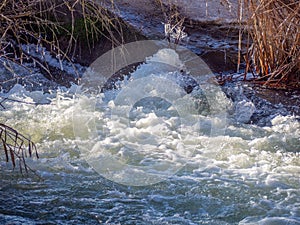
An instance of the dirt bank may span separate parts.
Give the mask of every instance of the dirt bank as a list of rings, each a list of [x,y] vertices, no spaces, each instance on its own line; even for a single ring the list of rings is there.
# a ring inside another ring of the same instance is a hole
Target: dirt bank
[[[202,0],[184,1],[165,0],[161,2],[156,0],[114,0],[117,9],[116,14],[137,31],[149,39],[164,39],[164,25],[170,17],[176,13],[180,17],[184,18],[184,26],[188,36],[188,41],[182,43],[182,44],[201,57],[211,68],[215,72],[219,73],[226,71],[234,72],[236,68],[238,40],[238,28],[236,22],[236,4],[231,5],[231,10],[225,1],[210,1],[206,6],[206,1]],[[107,7],[111,9],[111,7],[108,3]]]

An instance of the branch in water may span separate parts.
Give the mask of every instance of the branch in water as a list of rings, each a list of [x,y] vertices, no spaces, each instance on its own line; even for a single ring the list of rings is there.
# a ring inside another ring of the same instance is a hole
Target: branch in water
[[[14,169],[15,167],[18,162],[21,173],[23,172],[23,167],[25,170],[27,174],[28,170],[32,170],[27,166],[25,159],[26,157],[30,156],[31,158],[34,153],[38,159],[39,158],[36,146],[32,141],[21,134],[16,130],[11,127],[4,124],[0,123],[0,146],[2,145],[3,150],[4,150],[6,161],[7,162],[11,161]]]

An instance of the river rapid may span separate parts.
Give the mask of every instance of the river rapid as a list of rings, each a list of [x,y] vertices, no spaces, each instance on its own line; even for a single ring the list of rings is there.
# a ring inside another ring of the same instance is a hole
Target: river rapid
[[[4,154],[0,154],[2,159],[0,165],[0,224],[220,224],[265,224],[300,224],[300,119],[281,105],[271,104],[260,98],[250,99],[251,85],[240,82],[228,85],[223,89],[209,83],[209,77],[199,82],[201,90],[195,84],[189,94],[180,87],[184,81],[176,82],[181,78],[180,71],[171,71],[164,65],[178,63],[184,67],[184,62],[180,61],[173,50],[164,49],[149,58],[124,80],[119,82],[117,90],[108,90],[103,93],[84,92],[78,85],[49,91],[29,90],[23,85],[17,84],[7,93],[2,93],[2,97],[29,103],[44,103],[38,105],[24,104],[14,101],[5,101],[1,113],[1,121],[27,135],[36,143],[40,158],[28,158],[27,162],[37,175],[31,173],[22,175],[16,170],[12,172],[10,163],[4,163]],[[151,93],[156,90],[170,94],[163,96],[159,94],[138,98],[135,104],[128,105],[128,100],[145,91]],[[104,165],[108,162],[104,156],[114,157],[121,165]],[[200,98],[205,108],[194,107]]]

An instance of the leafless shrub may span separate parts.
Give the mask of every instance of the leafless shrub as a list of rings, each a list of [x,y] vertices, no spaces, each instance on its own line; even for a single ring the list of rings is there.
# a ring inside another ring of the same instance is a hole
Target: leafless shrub
[[[86,44],[90,49],[94,43],[101,35],[107,37],[114,43],[118,42],[111,30],[116,30],[120,31],[119,27],[118,20],[111,15],[106,9],[98,4],[96,0],[72,0],[68,1],[62,0],[26,0],[22,1],[14,0],[4,0],[0,5],[0,57],[18,64],[23,64],[24,60],[31,60],[39,64],[51,75],[51,71],[47,69],[47,65],[41,63],[38,59],[33,57],[27,52],[22,49],[21,44],[36,44],[37,52],[42,47],[46,47],[50,52],[60,60],[66,60],[73,63],[72,58],[79,35],[84,35],[86,40]],[[7,70],[14,70],[7,64],[6,64]],[[40,55],[43,56],[43,51]]]
[[[37,158],[39,157],[37,151],[35,144],[27,138],[14,129],[2,123],[0,123],[0,144],[1,148],[4,152],[5,157],[6,161],[7,162],[11,161],[13,168],[15,168],[18,162],[20,171],[23,172],[23,167],[27,173],[29,168],[30,169],[27,165],[25,161],[26,156],[27,157],[32,157],[34,153]]]

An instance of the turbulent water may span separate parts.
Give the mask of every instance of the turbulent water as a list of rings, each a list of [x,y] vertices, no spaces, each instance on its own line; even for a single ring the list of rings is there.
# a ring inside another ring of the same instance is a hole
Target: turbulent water
[[[85,92],[75,85],[68,89],[46,93],[39,91],[27,91],[22,85],[15,85],[8,94],[9,98],[26,102],[46,103],[38,106],[11,101],[6,101],[1,112],[1,121],[28,135],[37,144],[40,159],[27,159],[28,165],[35,170],[38,176],[30,173],[24,177],[16,171],[12,172],[10,165],[1,160],[0,207],[0,224],[246,224],[300,224],[300,122],[297,117],[290,115],[280,115],[281,109],[272,112],[265,123],[252,120],[257,108],[241,91],[246,87],[229,87],[235,98],[234,103],[218,88],[214,89],[212,84],[197,82],[202,85],[186,85],[179,71],[170,71],[161,64],[157,65],[157,58],[164,56],[166,61],[176,58],[173,51],[166,51],[162,55],[157,54],[138,67],[136,71],[119,84],[120,89],[98,94]],[[189,91],[183,91],[185,86],[194,87]]]

